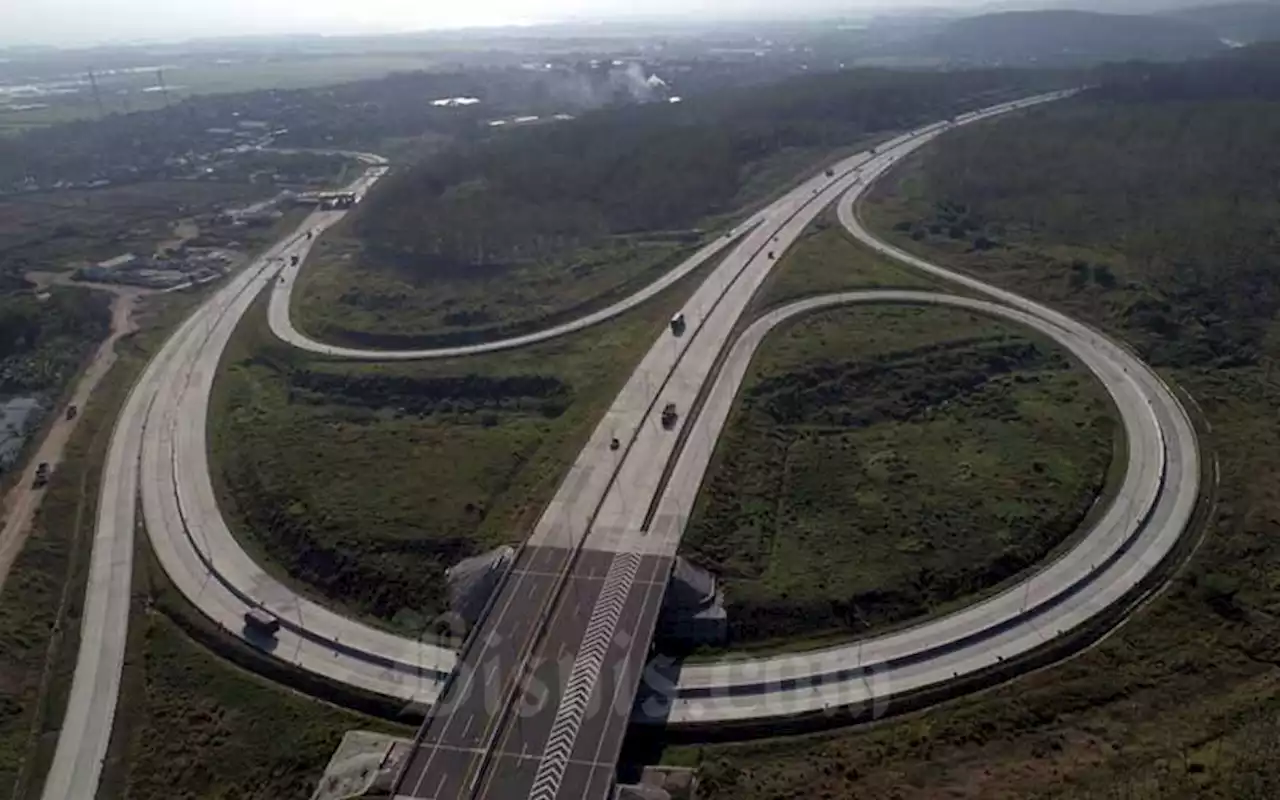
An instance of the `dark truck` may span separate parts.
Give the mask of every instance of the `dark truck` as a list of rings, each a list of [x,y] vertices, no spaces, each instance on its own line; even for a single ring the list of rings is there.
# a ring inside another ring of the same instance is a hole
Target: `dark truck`
[[[38,465],[33,482],[33,488],[41,488],[48,484],[51,472],[50,464],[47,462],[42,462]]]
[[[246,611],[243,618],[245,627],[248,632],[267,637],[275,637],[280,628],[280,620],[274,615],[259,606],[254,606]]]
[[[670,328],[674,336],[678,336],[682,335],[686,329],[686,321],[684,312],[680,312],[673,316],[670,322]]]
[[[678,416],[675,403],[667,403],[664,408],[661,415],[661,420],[662,426],[666,429],[671,429],[675,426]]]

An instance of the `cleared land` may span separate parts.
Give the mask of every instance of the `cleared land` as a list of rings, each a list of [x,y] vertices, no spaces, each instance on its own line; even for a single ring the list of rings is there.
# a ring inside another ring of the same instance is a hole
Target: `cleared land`
[[[1014,328],[966,312],[905,306],[841,309],[813,315],[773,334],[757,357],[719,448],[684,544],[688,556],[725,577],[731,639],[736,643],[853,632],[904,621],[1003,581],[1036,562],[1076,529],[1103,487],[1111,460],[1114,423],[1105,390],[1054,346],[1020,335]]]
[[[1270,798],[1280,793],[1275,752],[1280,714],[1280,644],[1273,621],[1280,602],[1275,564],[1280,562],[1280,428],[1275,423],[1280,383],[1272,366],[1280,355],[1279,288],[1273,222],[1277,210],[1275,138],[1280,112],[1272,65],[1259,80],[1216,81],[1204,65],[1186,65],[1055,108],[948,137],[866,210],[879,226],[915,250],[1061,308],[1128,341],[1193,397],[1203,414],[1202,446],[1220,476],[1201,543],[1167,589],[1106,640],[1069,662],[993,691],[864,730],[791,740],[670,752],[672,760],[701,760],[709,798],[923,797],[1040,798]],[[954,238],[938,217],[969,219],[980,227]]]

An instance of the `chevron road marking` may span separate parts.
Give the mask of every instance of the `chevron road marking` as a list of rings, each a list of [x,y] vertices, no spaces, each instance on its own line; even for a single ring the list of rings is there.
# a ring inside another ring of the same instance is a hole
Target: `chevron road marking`
[[[545,750],[539,763],[529,796],[530,800],[552,800],[558,792],[593,692],[628,595],[633,585],[642,557],[639,553],[620,553],[614,558],[591,615],[584,637],[554,719]]]

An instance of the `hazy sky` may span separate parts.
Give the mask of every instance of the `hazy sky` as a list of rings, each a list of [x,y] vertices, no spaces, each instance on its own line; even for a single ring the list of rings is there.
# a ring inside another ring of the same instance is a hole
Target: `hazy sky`
[[[909,5],[953,6],[966,4],[966,0],[771,0],[489,0],[0,0],[0,44],[43,44],[70,45],[116,41],[165,40],[244,34],[287,33],[364,33],[520,23],[646,15],[735,18],[823,11],[850,11]]]

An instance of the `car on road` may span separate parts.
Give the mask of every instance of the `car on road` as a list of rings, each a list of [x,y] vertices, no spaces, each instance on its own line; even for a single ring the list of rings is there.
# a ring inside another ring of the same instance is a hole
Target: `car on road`
[[[65,419],[70,420],[74,419],[77,415],[78,411],[78,407],[74,404],[68,405],[65,415]]]
[[[46,462],[42,462],[38,465],[33,483],[33,488],[41,488],[48,484],[51,471],[50,463]]]
[[[670,328],[674,336],[678,336],[682,335],[686,328],[686,322],[685,315],[682,311],[673,316],[670,322]]]
[[[610,451],[617,451],[620,447],[620,440],[616,437],[612,437],[610,443]]]
[[[835,176],[835,170],[829,167],[825,172],[826,177],[830,178]]]

